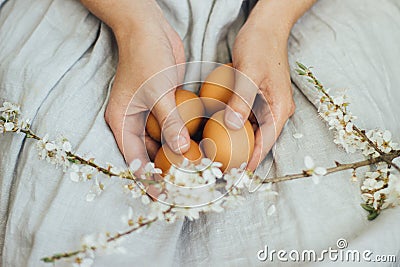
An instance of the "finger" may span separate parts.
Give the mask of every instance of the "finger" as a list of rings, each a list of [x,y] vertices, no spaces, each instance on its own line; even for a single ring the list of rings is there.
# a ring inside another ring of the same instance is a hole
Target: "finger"
[[[125,159],[128,164],[132,162],[133,160],[138,159],[141,161],[143,166],[150,160],[146,149],[145,142],[144,127],[137,125],[143,125],[144,121],[142,114],[137,114],[133,115],[125,116],[122,132],[122,152]]]
[[[145,135],[145,145],[147,153],[151,161],[154,161],[156,155],[160,147],[160,144],[156,141],[146,134]]]
[[[255,141],[253,154],[249,162],[247,167],[250,171],[254,171],[258,167],[261,162],[266,156],[273,146],[276,140],[276,132],[273,124],[269,123],[267,124],[263,124],[256,130],[255,135]]]
[[[225,122],[228,127],[233,130],[237,130],[242,128],[245,122],[248,118],[250,114],[254,101],[258,91],[258,86],[247,76],[243,73],[235,69],[235,78],[234,93],[230,99],[227,106],[225,110]]]
[[[112,107],[106,111],[106,121],[110,127],[112,131],[118,146],[124,158],[128,165],[134,160],[138,159],[142,162],[142,166],[149,162],[149,158],[146,149],[144,139],[144,127],[140,127],[144,122],[144,114],[139,113],[130,115],[126,115],[118,108],[113,109]],[[136,175],[140,175],[141,173],[137,171]]]
[[[255,134],[255,144],[254,151],[252,157],[249,162],[248,167],[249,170],[254,171],[272,148],[280,134],[286,122],[293,112],[288,112],[288,110],[292,110],[293,107],[287,107],[283,105],[276,105],[272,107],[271,112],[266,115],[262,114],[263,118],[257,118],[258,120],[263,122],[258,129]]]
[[[188,132],[178,112],[175,101],[175,90],[172,90],[164,95],[153,108],[152,112],[158,121],[161,127],[161,132],[164,139],[167,144],[171,149],[174,153],[180,154],[184,153],[189,150],[190,144],[190,137]]]

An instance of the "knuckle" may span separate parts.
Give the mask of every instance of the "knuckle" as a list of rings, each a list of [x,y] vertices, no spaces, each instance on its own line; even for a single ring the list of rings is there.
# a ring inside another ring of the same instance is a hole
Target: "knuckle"
[[[253,63],[255,62],[251,60],[247,60],[245,61],[240,61],[235,64],[235,68],[239,71],[242,76],[243,74],[245,78],[250,80],[251,81],[255,82],[256,78],[257,77],[261,75],[259,75],[260,69],[256,66],[258,65]]]
[[[160,123],[162,126],[162,132],[164,132],[167,134],[171,132],[180,131],[178,130],[182,127],[183,123],[180,118],[172,115],[171,115],[162,119]]]
[[[259,88],[264,94],[268,92],[269,89],[273,87],[273,81],[267,77],[265,78],[261,81],[261,82],[259,86]]]
[[[121,124],[123,122],[123,118],[120,118],[116,113],[115,108],[112,107],[112,105],[108,105],[104,113],[104,117],[105,121],[109,126],[112,131],[115,132],[119,130],[122,127]]]
[[[246,101],[241,98],[237,98],[238,100],[231,104],[230,107],[230,108],[236,112],[238,112],[244,116],[244,117],[247,116],[251,109],[251,107]]]

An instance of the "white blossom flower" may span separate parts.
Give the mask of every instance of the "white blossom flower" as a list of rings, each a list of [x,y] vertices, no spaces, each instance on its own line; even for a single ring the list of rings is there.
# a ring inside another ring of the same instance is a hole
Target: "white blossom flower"
[[[17,132],[22,131],[20,130],[25,130],[25,131],[29,130],[30,126],[30,120],[28,119],[24,120],[21,120],[18,125],[17,128],[18,128]]]
[[[103,183],[99,182],[97,178],[96,178],[93,185],[92,186],[90,190],[86,196],[86,201],[90,202],[94,200],[99,196],[100,196],[103,191],[104,191],[105,187]]]
[[[385,198],[384,202],[382,206],[383,209],[390,207],[399,206],[400,204],[400,179],[398,175],[390,174],[387,188],[380,190],[380,192],[384,194]]]
[[[8,122],[4,123],[4,128],[6,132],[13,131],[14,127],[14,123],[12,122]]]
[[[105,233],[95,233],[97,234],[92,234],[83,236],[82,241],[82,246],[85,248],[90,249],[94,248],[96,251],[96,253],[105,254],[120,253],[124,253],[127,251],[122,247],[120,245],[122,241],[123,243],[124,238],[120,238],[116,239],[113,241],[108,241],[110,237],[110,235]]]
[[[74,267],[89,267],[93,266],[94,262],[95,261],[91,258],[85,258],[77,257],[72,265]]]
[[[96,233],[94,234],[84,235],[81,242],[83,247],[88,248],[95,248],[95,249],[103,247],[107,247],[107,242],[108,236],[104,233]]]
[[[0,112],[18,113],[20,112],[20,106],[16,104],[9,102],[6,101],[5,103],[4,101],[2,107],[0,107]]]
[[[138,198],[145,194],[144,187],[144,185],[140,182],[136,182],[128,185],[126,187],[130,192],[132,197],[134,198]]]
[[[150,212],[147,216],[148,219],[151,220],[157,218],[159,219],[157,220],[164,220],[167,218],[165,214],[166,211],[170,209],[170,205],[160,201],[155,201],[151,203],[149,207],[150,207]],[[168,218],[171,219],[172,219],[172,217]],[[164,198],[166,197],[161,197]]]
[[[87,165],[73,164],[70,169],[71,169],[70,177],[72,181],[77,182],[88,180],[92,179],[95,169],[92,167]]]
[[[245,187],[249,188],[250,191],[251,182],[252,184],[253,180],[250,179],[250,178],[248,174],[245,170],[241,168],[237,169],[236,168],[232,168],[229,172],[225,174],[223,178],[226,182],[225,189],[229,191],[230,190],[234,187],[241,189]]]
[[[368,178],[363,181],[363,185],[361,186],[361,190],[370,190],[370,191],[382,188],[384,186],[384,182],[382,181],[377,181],[377,180],[372,178]]]
[[[304,159],[304,163],[307,169],[305,171],[309,174],[310,174],[314,183],[317,184],[319,183],[319,178],[327,174],[327,172],[326,168],[320,167],[316,167],[313,160],[310,156],[306,156]]]
[[[364,201],[368,203],[372,200],[373,200],[373,195],[369,193],[362,193],[362,194],[361,196]]]
[[[57,147],[54,143],[50,142],[49,142],[45,144],[45,149],[50,152],[56,150],[57,148]]]
[[[69,141],[65,141],[64,143],[63,141],[63,150],[66,152],[71,152],[72,148],[71,143]]]
[[[155,167],[154,163],[150,162],[149,162],[145,165],[144,169],[145,175],[148,176],[152,176],[154,174],[162,174],[162,170],[158,168],[155,168]]]
[[[220,168],[222,167],[222,163],[216,162],[214,162],[207,158],[203,158],[201,161],[201,165],[200,163],[196,168],[197,170],[202,172],[202,176],[205,180],[206,182],[211,183],[215,183],[216,179],[222,178],[223,174]]]
[[[378,204],[379,206],[382,197],[382,193],[380,191],[376,191],[373,195],[373,205],[374,209],[378,209]]]
[[[171,187],[199,187],[197,186],[202,185],[206,184],[207,180],[203,177],[202,178],[201,173],[197,172],[194,168],[187,166],[185,169],[181,168],[176,168],[175,166],[171,166],[171,167],[167,175],[165,176],[164,181],[168,182],[167,185],[167,190],[176,190]]]
[[[265,201],[269,201],[273,200],[277,195],[278,197],[278,192],[274,191],[272,187],[274,185],[271,183],[262,183],[260,187],[258,189],[259,194],[259,198]]]
[[[54,141],[49,141],[47,133],[42,139],[37,142],[36,146],[38,153],[40,159],[44,159],[48,162],[55,165],[57,167],[61,166],[65,172],[70,165],[70,162],[68,158],[67,151],[64,149],[68,149],[71,146],[67,139],[63,137],[59,137]]]
[[[128,208],[128,212],[127,215],[123,215],[121,218],[122,222],[125,224],[126,224],[131,227],[137,224],[134,221],[133,214],[134,216],[133,209],[130,205]]]
[[[296,139],[300,139],[304,136],[303,135],[302,133],[297,133],[293,134],[293,137]]]
[[[20,112],[20,108],[18,105],[8,102],[4,102],[2,106],[1,108],[0,106],[1,117],[3,117],[6,121],[6,122],[10,120],[16,120]]]
[[[171,209],[176,215],[178,218],[182,218],[186,217],[188,220],[192,221],[198,219],[200,216],[201,209],[196,207],[175,207]]]
[[[125,189],[129,191],[131,194],[132,198],[140,198],[142,203],[142,204],[147,205],[151,203],[152,201],[150,197],[148,195],[146,190],[144,186],[141,182],[134,182],[136,183],[132,183],[125,186]]]

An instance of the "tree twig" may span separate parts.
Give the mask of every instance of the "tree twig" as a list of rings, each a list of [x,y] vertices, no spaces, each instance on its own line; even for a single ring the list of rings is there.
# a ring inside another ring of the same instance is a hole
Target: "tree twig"
[[[367,166],[388,160],[391,161],[396,158],[400,156],[400,150],[395,150],[384,155],[374,158],[367,159],[365,160],[352,163],[342,164],[337,162],[335,167],[327,168],[327,172],[326,175],[329,174],[346,170],[354,169],[353,170],[357,169],[361,167]],[[265,179],[262,183],[274,183],[292,180],[313,176],[304,170],[302,173],[287,175],[280,177]]]

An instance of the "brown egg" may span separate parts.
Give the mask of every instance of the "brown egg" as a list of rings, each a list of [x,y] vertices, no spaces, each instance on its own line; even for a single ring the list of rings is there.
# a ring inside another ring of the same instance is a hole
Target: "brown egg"
[[[202,153],[200,148],[197,143],[190,139],[190,146],[189,150],[185,153],[181,154],[176,154],[165,144],[160,148],[155,157],[154,163],[155,167],[159,168],[163,171],[163,175],[167,173],[172,165],[177,166],[175,167],[180,167],[183,162],[185,158],[191,163],[196,165],[200,163],[202,158]]]
[[[182,89],[177,89],[175,93],[175,99],[176,103],[179,113],[187,128],[191,136],[195,135],[202,121],[204,114],[204,108],[202,102],[198,96],[192,92]],[[161,142],[161,129],[158,122],[154,116],[150,113],[147,120],[146,127],[147,132],[151,137],[157,141]]]
[[[203,102],[207,115],[210,116],[216,112],[224,109],[232,95],[234,87],[234,69],[230,67],[232,67],[232,62],[218,67],[209,74],[202,85],[199,95]]]
[[[248,120],[242,129],[238,130],[231,130],[227,128],[224,122],[224,109],[214,114],[207,122],[204,129],[203,134],[202,148],[206,157],[212,160],[223,164],[221,171],[229,170],[232,168],[238,168],[243,163],[249,161],[254,149],[254,134],[252,126]]]

